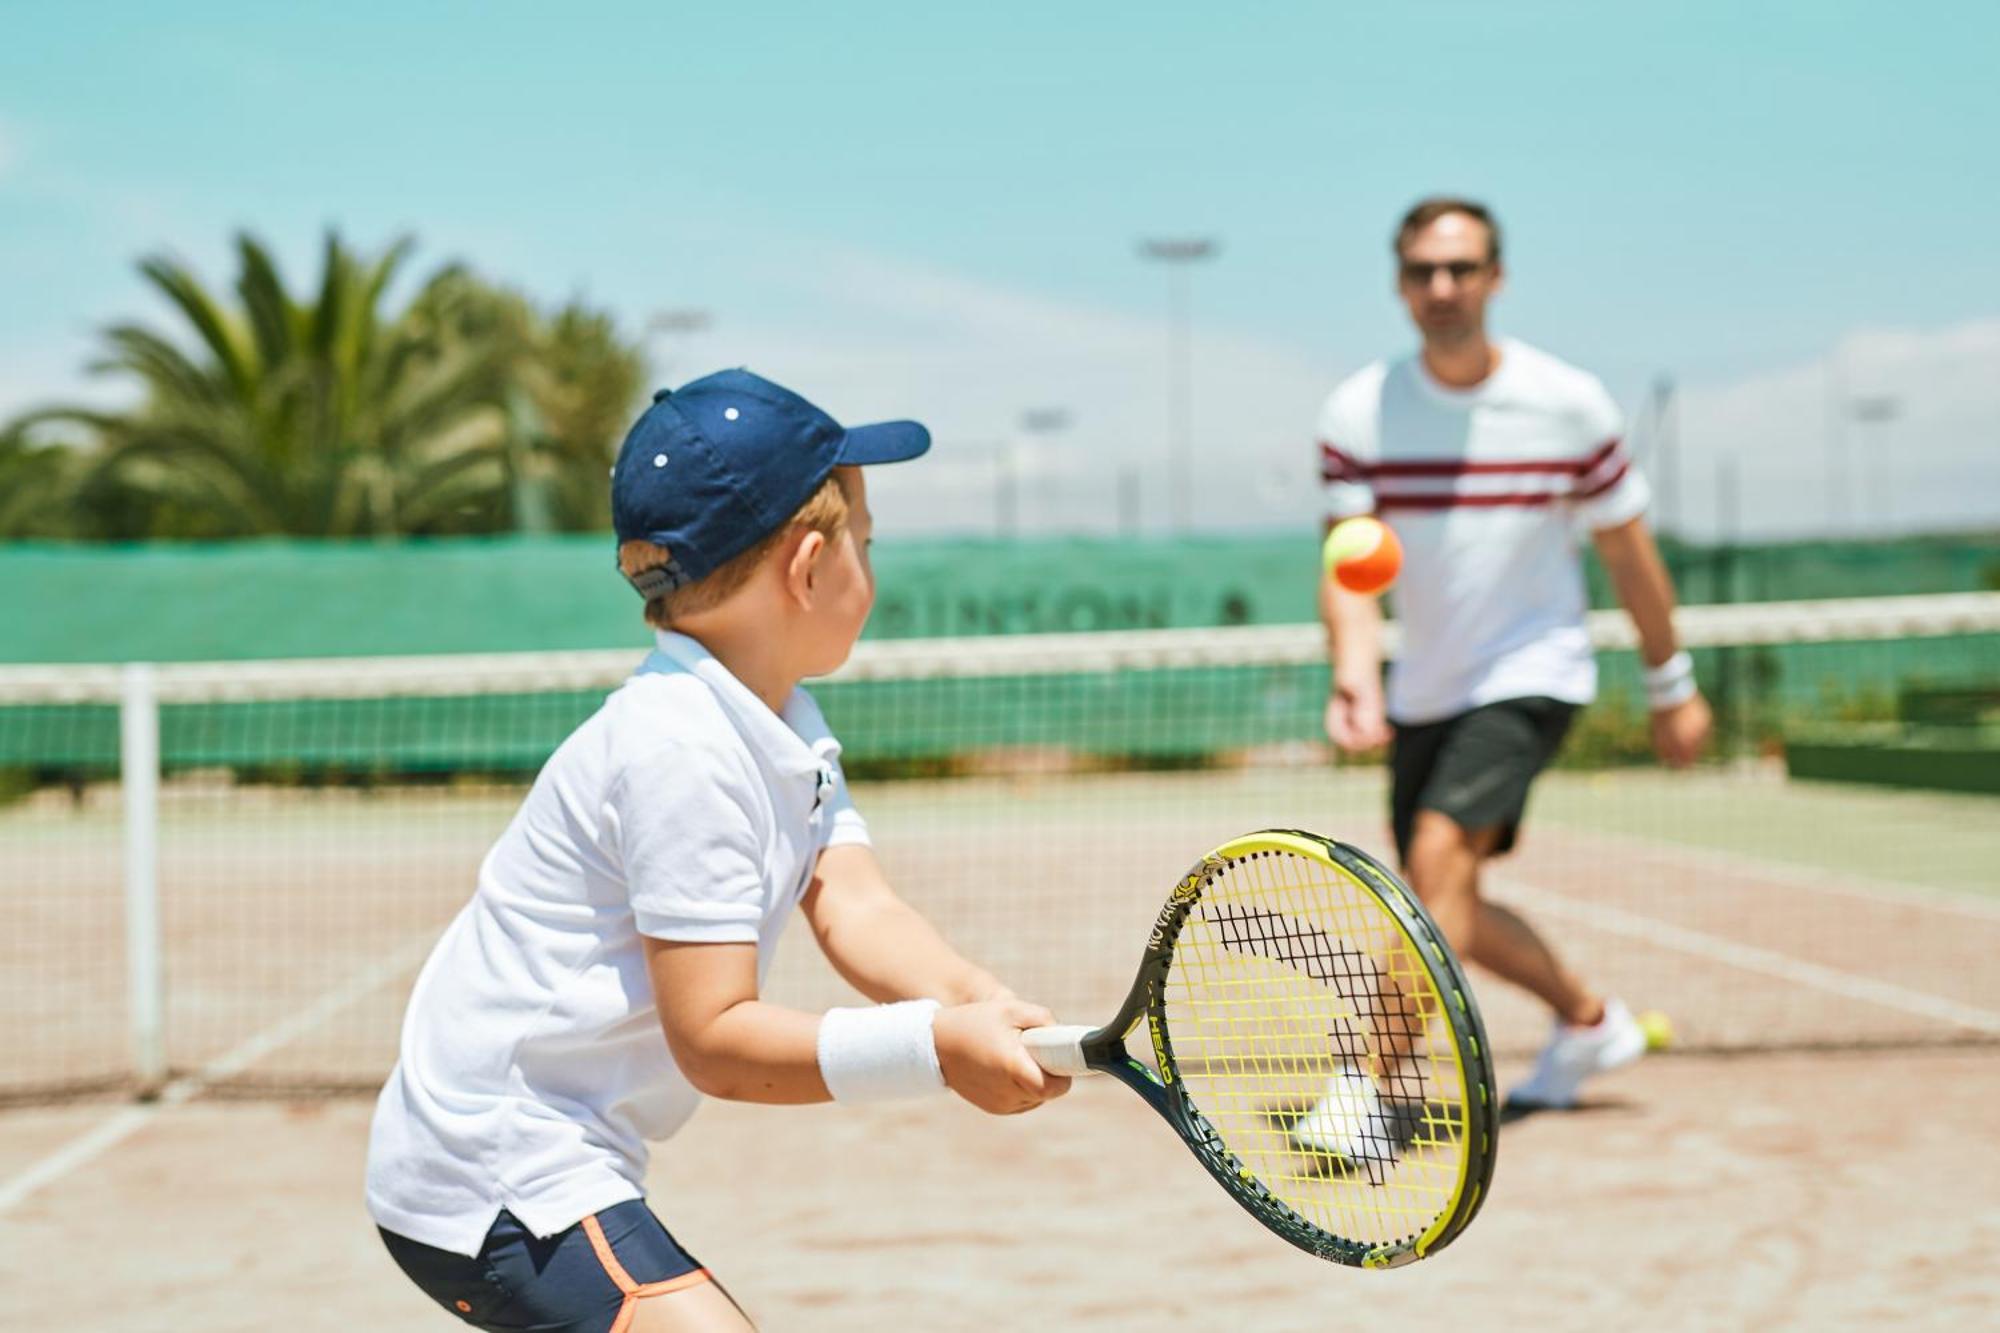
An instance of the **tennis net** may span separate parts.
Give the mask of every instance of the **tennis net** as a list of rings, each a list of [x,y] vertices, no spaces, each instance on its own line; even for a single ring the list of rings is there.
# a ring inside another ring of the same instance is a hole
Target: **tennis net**
[[[544,758],[637,664],[637,651],[434,658],[0,669],[0,894],[12,928],[0,937],[0,1101],[185,1084],[241,1094],[369,1088],[388,1070],[409,982]],[[1595,617],[1602,691],[1536,793],[1519,851],[1495,865],[1491,895],[1534,918],[1577,968],[1632,1001],[1668,1013],[1689,1048],[1754,1049],[2000,1041],[2000,733],[2000,593],[1685,609],[1679,621],[1720,721],[1716,756],[1691,773],[1652,767],[1629,626],[1616,614]],[[1317,625],[868,643],[815,693],[842,739],[857,798],[894,880],[951,937],[1023,993],[1080,1022],[1109,1014],[1165,890],[1205,848],[1261,826],[1306,827],[1389,854],[1381,757],[1336,757],[1320,733],[1327,674]],[[820,1006],[846,996],[802,933],[782,949],[773,994]],[[1531,1050],[1542,1033],[1534,1006],[1483,979],[1479,995],[1502,1051]]]

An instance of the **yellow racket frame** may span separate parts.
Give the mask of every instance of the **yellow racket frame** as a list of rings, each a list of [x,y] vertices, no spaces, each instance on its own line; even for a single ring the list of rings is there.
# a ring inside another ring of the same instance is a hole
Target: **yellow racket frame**
[[[1230,840],[1203,857],[1175,886],[1154,925],[1132,989],[1112,1022],[1081,1033],[1074,1049],[1088,1070],[1107,1073],[1137,1092],[1177,1130],[1202,1165],[1253,1217],[1297,1247],[1338,1263],[1372,1269],[1395,1267],[1434,1254],[1472,1222],[1489,1189],[1496,1153],[1497,1096],[1483,1022],[1461,966],[1419,900],[1391,871],[1357,848],[1302,830],[1268,829]],[[1449,1195],[1434,1220],[1416,1236],[1389,1243],[1338,1235],[1301,1215],[1267,1186],[1234,1153],[1191,1095],[1175,1054],[1168,1006],[1175,947],[1194,911],[1217,880],[1243,861],[1273,851],[1317,862],[1372,896],[1434,989],[1449,1040],[1432,1043],[1434,1059],[1440,1050],[1463,1097],[1455,1124],[1462,1126],[1456,1172]],[[1156,1065],[1132,1058],[1125,1041],[1143,1022]]]

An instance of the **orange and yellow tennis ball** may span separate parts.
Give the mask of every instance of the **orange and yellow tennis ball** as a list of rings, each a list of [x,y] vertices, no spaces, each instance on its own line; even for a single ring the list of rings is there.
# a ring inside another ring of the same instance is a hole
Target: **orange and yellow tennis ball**
[[[1649,1010],[1638,1015],[1636,1020],[1645,1035],[1648,1051],[1658,1051],[1670,1048],[1675,1041],[1675,1033],[1671,1022],[1667,1015],[1657,1010]]]
[[[1344,589],[1359,594],[1377,594],[1388,588],[1398,575],[1402,561],[1402,545],[1391,529],[1374,517],[1355,517],[1338,522],[1328,534],[1322,552],[1325,569]]]

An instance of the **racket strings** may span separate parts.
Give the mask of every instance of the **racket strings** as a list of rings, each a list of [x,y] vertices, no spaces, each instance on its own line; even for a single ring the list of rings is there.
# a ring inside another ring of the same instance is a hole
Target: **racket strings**
[[[1204,912],[1206,919],[1217,927],[1222,947],[1265,957],[1301,970],[1308,978],[1333,987],[1349,1000],[1376,1038],[1373,1047],[1362,1038],[1358,1025],[1343,1024],[1330,1036],[1341,1056],[1352,1065],[1366,1066],[1375,1051],[1406,1050],[1421,1030],[1413,1025],[1418,1013],[1372,956],[1297,918],[1275,910],[1223,903]],[[1409,1062],[1397,1059],[1395,1066],[1400,1072]]]
[[[1211,880],[1176,941],[1166,995],[1175,1067],[1219,1145],[1254,1182],[1307,1223],[1344,1240],[1380,1245],[1420,1235],[1451,1205],[1462,1169],[1465,1087],[1435,984],[1395,919],[1372,891],[1335,865],[1284,851],[1264,851],[1234,860]]]

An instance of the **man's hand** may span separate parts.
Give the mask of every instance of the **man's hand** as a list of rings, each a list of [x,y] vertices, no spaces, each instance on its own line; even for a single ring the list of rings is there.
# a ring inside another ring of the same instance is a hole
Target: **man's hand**
[[[1012,998],[946,1007],[937,1011],[932,1025],[939,1062],[947,1086],[978,1108],[996,1115],[1016,1114],[1030,1110],[1068,1091],[1070,1078],[1046,1073],[1027,1051],[1020,1034],[1025,1029],[1053,1024],[1053,1014],[1041,1007]]]
[[[1351,753],[1375,749],[1390,743],[1391,733],[1386,719],[1380,679],[1372,674],[1346,681],[1337,676],[1325,710],[1325,731],[1330,740],[1342,750]]]
[[[1712,730],[1712,713],[1704,697],[1698,692],[1682,703],[1651,713],[1651,732],[1654,749],[1663,764],[1671,768],[1683,768],[1693,763],[1704,750]]]

